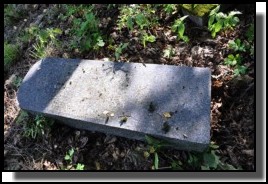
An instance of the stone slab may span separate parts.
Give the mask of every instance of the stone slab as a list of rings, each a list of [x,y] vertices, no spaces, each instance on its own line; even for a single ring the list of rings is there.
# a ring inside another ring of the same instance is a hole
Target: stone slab
[[[45,58],[33,65],[25,77],[18,91],[18,101],[21,108],[32,113],[40,113],[47,116],[53,117],[72,127],[111,134],[139,140],[145,140],[145,135],[150,135],[164,140],[170,143],[170,145],[177,149],[186,150],[203,151],[208,145],[210,141],[210,111],[211,89],[211,73],[209,68],[187,67],[166,65],[133,63],[70,59],[49,58]]]

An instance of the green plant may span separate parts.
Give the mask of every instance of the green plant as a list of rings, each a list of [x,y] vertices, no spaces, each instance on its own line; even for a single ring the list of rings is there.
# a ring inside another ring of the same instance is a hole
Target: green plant
[[[187,15],[185,16],[184,16],[176,20],[172,27],[172,31],[175,32],[179,33],[178,34],[178,38],[183,40],[184,42],[188,42],[189,40],[188,36],[186,36],[184,35],[185,29],[184,20],[189,16]]]
[[[177,4],[163,4],[163,8],[164,10],[167,14],[171,14],[177,10]]]
[[[227,58],[224,59],[224,64],[229,65],[227,66],[231,66],[240,65],[242,60],[242,59],[240,55],[241,54],[232,55],[234,54],[229,54]]]
[[[52,120],[47,119],[44,117],[40,115],[37,115],[34,120],[34,121],[29,120],[25,123],[24,121],[24,128],[25,130],[23,135],[26,137],[29,137],[34,139],[40,137],[46,132],[44,131],[49,131],[51,126],[53,125],[54,121]]]
[[[168,46],[167,49],[166,49],[162,52],[164,52],[164,57],[169,58],[173,56],[174,54],[174,48],[173,50],[172,46]]]
[[[30,51],[30,56],[34,57],[35,58],[42,59],[40,58],[45,58],[47,56],[46,51],[46,47],[43,45],[39,43],[37,43],[33,44],[33,46],[34,50],[32,51]]]
[[[158,19],[156,15],[155,17],[155,6],[149,4],[145,4],[141,5],[136,4],[134,5],[128,5],[120,7],[120,13],[118,17],[117,23],[119,30],[120,30],[125,27],[129,29],[129,30],[133,30],[136,24],[141,29],[150,28],[158,24]]]
[[[234,40],[230,40],[228,44],[229,46],[229,48],[233,49],[235,51],[241,51],[245,52],[246,50],[245,46],[241,41],[240,39],[236,39]]]
[[[124,6],[120,8],[120,13],[118,17],[119,19],[117,21],[117,25],[120,31],[123,27],[127,27],[130,30],[132,30],[134,25],[133,21],[133,17],[135,14],[136,7],[135,6],[133,7]]]
[[[46,57],[47,53],[46,52],[46,48],[48,45],[50,43],[55,45],[58,46],[58,42],[56,38],[56,36],[62,34],[62,31],[58,28],[48,28],[44,30],[41,30],[37,27],[32,27],[28,30],[30,34],[35,36],[36,40],[36,42],[33,46],[34,50],[29,52],[31,52],[31,54],[30,55],[35,58],[41,58]]]
[[[227,163],[223,163],[220,159],[220,158],[216,153],[216,149],[218,149],[220,147],[213,142],[211,142],[208,148],[202,153],[193,152],[189,152],[188,160],[187,161],[188,165],[191,169],[212,170],[237,170],[236,168],[231,165]]]
[[[65,156],[64,159],[65,160],[67,161],[69,166],[64,170],[67,170],[69,168],[70,169],[74,167],[72,164],[74,153],[75,152],[74,148],[72,148],[69,150],[68,151]],[[78,163],[77,162],[75,170],[84,170],[84,164]]]
[[[241,12],[237,11],[230,11],[228,15],[221,12],[218,12],[220,8],[220,5],[215,8],[216,9],[211,10],[210,14],[209,15],[208,28],[211,32],[212,37],[215,38],[216,34],[223,29],[231,28],[229,29],[231,29],[239,23],[239,18],[236,16],[234,15],[241,14]]]
[[[155,42],[156,39],[154,35],[148,35],[145,31],[142,35],[142,42],[145,49],[146,45],[146,42],[152,42],[150,43]]]
[[[93,12],[89,12],[82,18],[78,18],[74,19],[74,26],[72,30],[72,32],[74,35],[74,37],[72,45],[73,48],[78,48],[82,50],[83,51],[87,51],[93,48],[94,50],[98,50],[99,48],[104,46],[105,44],[102,37],[98,26],[99,22],[96,18]]]
[[[150,137],[152,136],[145,135],[146,142],[149,144],[149,151],[147,151],[144,153],[145,157],[147,157],[151,154],[155,155],[154,156],[154,166],[153,168],[157,170],[159,166],[159,162],[158,151],[163,147],[168,145],[165,141],[156,139],[157,138]]]
[[[233,55],[234,54],[229,54],[227,58],[224,59],[224,64],[228,65],[229,66],[234,66],[238,64],[239,66],[241,64],[241,60],[242,60],[241,56],[239,54]]]
[[[76,166],[76,170],[84,170],[84,164],[82,164],[78,163]]]
[[[120,43],[120,44],[115,50],[115,57],[116,61],[117,61],[122,53],[128,45],[128,43]]]
[[[18,46],[13,44],[9,44],[6,42],[4,42],[4,70],[7,70],[11,65],[15,63],[19,56],[19,50]]]
[[[241,74],[243,75],[246,74],[247,70],[247,67],[242,65],[237,65],[235,69],[234,68],[234,72],[235,76],[237,76]]]
[[[242,58],[239,54],[233,55],[234,54],[229,54],[227,58],[224,59],[224,64],[228,65],[229,66],[233,66],[235,67],[234,72],[235,76],[242,74],[245,74],[247,69],[247,67],[243,66],[242,63]]]
[[[14,4],[7,4],[5,5],[4,6],[4,25],[10,25],[20,20],[25,12],[23,11],[22,11],[16,7],[18,5]]]
[[[145,27],[149,27],[149,21],[145,15],[141,13],[140,13],[136,15],[135,20],[135,21],[140,27],[142,29]]]
[[[64,158],[65,160],[70,162],[71,164],[72,162],[72,161],[74,153],[74,149],[72,147],[66,154]]]

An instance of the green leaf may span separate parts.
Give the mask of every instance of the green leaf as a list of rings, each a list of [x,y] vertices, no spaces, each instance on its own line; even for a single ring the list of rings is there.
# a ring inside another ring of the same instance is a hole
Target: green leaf
[[[216,34],[217,33],[213,30],[211,33],[213,39],[214,37],[215,39]]]
[[[98,46],[102,47],[106,44],[105,43],[101,38],[98,38],[97,46],[98,44]]]
[[[122,50],[126,48],[128,45],[128,43],[124,43],[121,48],[122,48]]]
[[[228,57],[229,60],[234,60],[235,58],[233,54],[229,54]]]
[[[179,25],[175,24],[174,25],[173,24],[171,28],[172,32],[176,32],[178,26]]]
[[[205,153],[203,156],[204,164],[209,167],[211,168],[215,168],[213,169],[217,168],[217,166],[219,163],[219,157],[216,155],[215,154],[214,150],[212,150],[211,153]]]
[[[154,35],[151,35],[147,37],[147,41],[151,42],[155,42],[156,39]]]
[[[210,16],[215,14],[219,11],[220,7],[220,5],[218,5],[215,9],[211,10],[210,14],[208,15]]]
[[[133,30],[133,26],[134,24],[131,17],[129,16],[127,19],[127,28],[131,30]]]
[[[223,24],[223,22],[224,21],[220,20],[215,24],[215,29],[214,27],[215,31],[214,29],[215,33],[219,32],[222,28]]]
[[[186,44],[189,40],[188,36],[183,36],[183,38],[182,38],[185,43],[186,41]]]
[[[159,160],[157,152],[154,152],[154,167],[157,171],[159,164]]]
[[[142,30],[145,25],[146,27],[147,20],[143,14],[141,13],[139,13],[136,17],[136,22],[141,28]]]
[[[180,38],[182,38],[185,30],[185,27],[183,23],[180,23],[178,26],[178,33]]]
[[[244,75],[246,73],[247,67],[243,66],[239,66],[239,64],[234,71],[235,76],[236,75],[240,75],[240,74]]]
[[[69,156],[72,157],[74,153],[74,149],[72,148],[73,149],[69,150]]]
[[[76,167],[76,170],[84,170],[84,164],[82,164],[78,163]]]
[[[57,34],[62,34],[62,30],[58,28],[54,28],[56,29],[53,29],[53,32]]]
[[[215,19],[215,16],[213,15],[209,17],[208,26],[208,27],[211,32],[211,27]]]
[[[71,157],[68,155],[67,155],[63,158],[66,160],[71,160]]]
[[[239,18],[237,17],[235,17],[231,19],[230,23],[233,27],[234,26],[238,23],[239,23]]]

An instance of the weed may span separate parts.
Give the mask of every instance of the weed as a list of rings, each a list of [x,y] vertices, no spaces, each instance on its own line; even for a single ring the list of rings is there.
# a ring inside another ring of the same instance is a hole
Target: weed
[[[76,166],[76,170],[84,170],[84,166],[86,165],[78,163]]]
[[[115,55],[116,61],[117,61],[122,53],[128,45],[128,43],[121,43],[115,50]]]
[[[36,42],[33,46],[34,50],[33,51],[32,50],[30,55],[35,58],[41,58],[46,57],[47,53],[46,52],[46,48],[48,45],[50,43],[55,45],[58,46],[58,42],[56,38],[56,36],[62,34],[62,31],[58,28],[53,28],[55,29],[50,28],[44,29],[46,30],[41,30],[37,27],[32,27],[28,30],[30,34],[35,36],[36,40]]]
[[[234,75],[237,76],[241,74],[243,75],[246,74],[247,70],[247,67],[242,65],[241,67],[241,65],[237,65],[234,71]]]
[[[145,138],[147,142],[149,145],[149,150],[145,152],[144,151],[144,156],[147,157],[149,157],[150,154],[153,154],[154,156],[154,166],[153,168],[157,170],[159,166],[159,160],[158,153],[161,148],[168,145],[165,141],[156,139],[150,136],[146,135],[145,134]]]
[[[155,42],[156,39],[154,35],[148,35],[145,31],[142,35],[142,42],[145,49],[146,45],[146,42],[152,42],[150,43]]]
[[[163,51],[164,53],[163,57],[169,58],[173,56],[174,55],[174,51],[172,47],[173,46],[168,46],[167,49],[166,49]]]
[[[21,19],[21,18],[23,14],[23,12],[19,11],[18,10],[16,7],[18,5],[14,4],[8,4],[4,6],[4,25],[10,25],[16,22]]]
[[[225,163],[224,163],[221,161],[219,156],[217,156],[215,150],[218,149],[219,145],[218,147],[214,142],[211,142],[211,143],[207,150],[204,152],[203,153],[189,152],[189,156],[187,161],[188,165],[189,166],[193,169],[210,170],[238,170],[229,164]],[[239,169],[241,169],[240,167]]]
[[[184,16],[176,20],[172,27],[172,31],[175,32],[179,33],[178,34],[178,38],[183,40],[184,42],[188,42],[189,40],[189,38],[188,37],[184,35],[185,30],[185,26],[183,21],[189,16],[187,15],[185,16]]]
[[[229,66],[234,66],[238,64],[239,66],[241,64],[241,60],[242,60],[241,56],[239,54],[233,55],[234,54],[229,54],[227,58],[224,59],[224,64],[228,65]]]
[[[226,65],[235,67],[234,72],[235,76],[242,74],[245,74],[247,69],[247,67],[243,66],[242,63],[242,58],[239,54],[233,55],[234,54],[229,54],[227,58],[224,59],[224,64],[226,64]]]
[[[65,160],[70,162],[71,164],[72,162],[74,151],[74,150],[72,147],[68,152],[68,154],[67,152],[64,158]]]
[[[245,52],[246,50],[245,46],[241,41],[240,39],[236,39],[234,40],[230,40],[228,44],[229,46],[229,48],[233,49],[235,51],[241,51]]]
[[[83,51],[87,51],[93,48],[94,50],[98,50],[99,48],[104,46],[105,44],[101,35],[100,32],[98,25],[99,25],[99,21],[96,18],[93,12],[89,12],[82,18],[78,18],[74,19],[74,28],[73,26],[72,32],[74,35],[74,39],[72,45],[73,48],[78,48]]]
[[[143,27],[148,27],[149,25],[149,21],[145,15],[141,13],[140,13],[136,15],[135,20],[137,24],[138,24],[141,29],[145,28]]]
[[[239,21],[239,18],[234,15],[241,14],[242,14],[241,12],[237,11],[230,11],[228,15],[221,12],[218,12],[220,8],[220,5],[211,11],[209,15],[208,28],[211,32],[212,37],[215,38],[216,34],[217,33],[223,29],[228,29],[228,28],[232,29],[235,25],[236,26]]]
[[[41,135],[44,135],[45,131],[48,132],[50,131],[50,127],[53,125],[54,121],[52,120],[47,119],[44,117],[40,115],[37,115],[34,120],[31,120],[28,115],[25,111],[22,111],[16,121],[16,123],[23,124],[24,128],[24,131],[23,136],[28,137],[26,138],[31,138],[35,139],[41,137]]]
[[[65,156],[64,159],[65,160],[68,162],[68,167],[64,169],[64,168],[62,169],[67,170],[75,167],[74,166],[72,163],[73,161],[74,152],[75,152],[74,148],[72,148],[69,150],[68,151]],[[77,162],[75,169],[76,170],[84,170],[84,164],[78,163]]]
[[[158,20],[156,16],[155,15],[155,8],[153,5],[147,4],[142,5],[138,5],[134,4],[136,5],[124,6],[120,7],[120,13],[118,21],[117,20],[119,30],[120,30],[125,27],[129,29],[129,30],[133,30],[133,29],[135,25],[139,26],[140,29],[143,29],[153,27],[153,26],[158,24]]]
[[[29,51],[31,52],[30,55],[35,58],[40,58],[38,59],[42,58],[45,58],[46,56],[47,55],[45,50],[46,50],[45,46],[44,46],[39,43],[36,43],[33,45],[34,51]]]
[[[171,14],[177,10],[177,4],[163,4],[163,8],[164,10],[167,14]]]
[[[4,70],[7,70],[11,65],[15,63],[19,56],[19,50],[17,45],[9,44],[6,42],[4,42]]]

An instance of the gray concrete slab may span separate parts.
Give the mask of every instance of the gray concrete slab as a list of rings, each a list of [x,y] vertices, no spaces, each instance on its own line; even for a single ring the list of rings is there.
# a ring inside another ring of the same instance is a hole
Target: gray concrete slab
[[[173,148],[184,150],[202,151],[207,147],[210,141],[210,111],[211,89],[211,74],[210,69],[206,68],[190,67],[183,67],[167,65],[150,64],[132,63],[86,60],[50,58],[46,58],[35,63],[25,77],[18,91],[18,101],[21,108],[32,113],[40,113],[58,119],[67,124],[73,127],[112,134],[138,140],[145,140],[145,135],[150,135],[164,140],[170,143]]]

